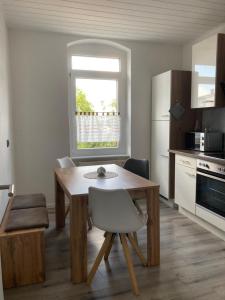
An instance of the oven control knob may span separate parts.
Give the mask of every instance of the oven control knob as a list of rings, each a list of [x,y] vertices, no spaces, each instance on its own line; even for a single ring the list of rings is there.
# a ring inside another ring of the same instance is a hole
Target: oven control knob
[[[204,166],[208,169],[209,169],[209,165],[207,164]]]

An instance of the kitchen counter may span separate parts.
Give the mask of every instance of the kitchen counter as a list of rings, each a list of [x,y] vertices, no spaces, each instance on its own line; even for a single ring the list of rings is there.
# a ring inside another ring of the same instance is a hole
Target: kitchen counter
[[[207,153],[202,152],[198,151],[190,150],[181,150],[177,149],[179,150],[169,150],[169,152],[175,154],[182,155],[198,159],[209,161],[211,162],[220,164],[225,165],[225,159],[214,157],[208,156]],[[209,154],[213,154],[212,152]]]

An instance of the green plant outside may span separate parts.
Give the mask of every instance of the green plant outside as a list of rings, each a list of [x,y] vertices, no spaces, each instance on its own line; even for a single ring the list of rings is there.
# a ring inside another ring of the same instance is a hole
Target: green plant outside
[[[118,142],[80,142],[82,143],[77,143],[77,148],[80,149],[86,149],[103,148],[118,148]]]
[[[79,112],[92,112],[94,111],[93,108],[92,104],[88,101],[86,95],[82,90],[78,89],[76,91],[76,110]]]

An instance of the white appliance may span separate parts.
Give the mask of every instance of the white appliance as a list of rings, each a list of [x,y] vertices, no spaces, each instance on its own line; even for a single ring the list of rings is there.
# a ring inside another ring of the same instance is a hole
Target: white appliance
[[[153,77],[152,82],[152,122],[151,131],[152,135],[151,142],[151,180],[152,180],[160,185],[160,193],[164,198],[169,198],[169,138],[170,120],[170,116],[169,112],[171,100],[171,71],[169,71]]]
[[[185,149],[185,133],[193,130],[196,119],[196,111],[190,109],[191,89],[191,71],[171,70],[153,77],[152,82],[152,112],[151,135],[151,158],[150,162],[151,180],[152,180],[160,185],[160,193],[163,197],[172,199],[174,196],[174,189],[175,171],[174,169],[175,155],[168,153],[170,149]],[[177,114],[177,107],[179,108],[181,114]]]

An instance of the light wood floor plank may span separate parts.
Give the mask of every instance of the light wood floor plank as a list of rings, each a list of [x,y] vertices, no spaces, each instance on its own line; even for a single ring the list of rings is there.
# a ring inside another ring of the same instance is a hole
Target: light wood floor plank
[[[225,300],[225,242],[215,236],[164,204],[161,204],[160,216],[161,238],[161,267],[144,268],[136,255],[132,250],[132,257],[140,291],[139,300]],[[85,284],[73,285],[70,281],[69,222],[68,217],[65,230],[56,232],[54,228],[54,215],[50,214],[51,225],[46,234],[46,283],[8,290],[5,293],[5,300],[89,300],[93,299],[124,300],[137,299],[132,293],[126,265],[119,239],[116,237],[107,262],[102,261],[94,278],[91,288]],[[88,234],[88,262],[90,270],[104,240],[102,231],[93,228]],[[138,232],[138,241],[142,252],[146,257],[146,228]]]

